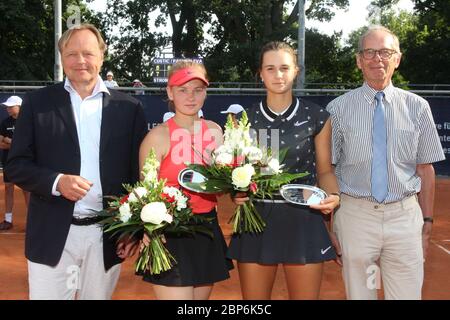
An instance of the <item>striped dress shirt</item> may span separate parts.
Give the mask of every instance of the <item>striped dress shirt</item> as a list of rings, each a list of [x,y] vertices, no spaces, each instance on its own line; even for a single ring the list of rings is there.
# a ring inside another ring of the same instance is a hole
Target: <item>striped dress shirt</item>
[[[421,185],[421,180],[416,174],[416,165],[441,161],[445,158],[429,105],[427,101],[417,95],[395,87],[391,83],[383,91],[385,95],[384,100],[387,135],[388,193],[384,203],[396,202],[419,192]],[[335,99],[328,104],[327,109],[331,113],[332,133],[332,161],[336,168],[336,172],[341,192],[357,198],[362,198],[376,202],[371,193],[372,134],[374,112],[376,105],[375,96],[377,92],[366,83],[362,86]]]

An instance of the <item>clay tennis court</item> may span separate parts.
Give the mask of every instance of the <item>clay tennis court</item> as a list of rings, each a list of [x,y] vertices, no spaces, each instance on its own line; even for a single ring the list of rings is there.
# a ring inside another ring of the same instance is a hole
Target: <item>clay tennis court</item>
[[[437,182],[433,234],[425,265],[425,280],[423,290],[423,298],[427,300],[434,299],[450,299],[450,178],[438,178]],[[14,229],[0,232],[0,300],[28,299],[27,268],[26,260],[24,256],[24,237],[26,216],[22,193],[16,188],[15,192]],[[121,276],[114,295],[112,299],[155,299],[150,285],[134,275],[133,268],[134,258],[126,261],[123,265]],[[327,262],[325,265],[320,297],[322,299],[345,299],[345,293],[339,266],[333,262]],[[231,279],[216,284],[210,299],[241,299],[238,274],[235,268],[231,273]],[[228,241],[230,237],[230,228],[227,223],[232,211],[232,205],[228,198],[224,197],[219,200],[219,208],[220,224]],[[280,269],[275,282],[272,299],[287,299],[288,295],[285,287],[282,269]],[[3,185],[1,185],[0,218],[3,219],[4,210]]]

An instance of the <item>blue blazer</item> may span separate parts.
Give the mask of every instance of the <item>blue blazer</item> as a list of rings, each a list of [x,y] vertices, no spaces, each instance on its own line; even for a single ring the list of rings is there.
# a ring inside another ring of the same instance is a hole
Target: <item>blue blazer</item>
[[[25,255],[31,261],[52,266],[57,265],[61,257],[70,227],[75,203],[61,196],[52,196],[52,187],[58,173],[79,175],[81,163],[79,143],[69,94],[61,83],[27,93],[24,98],[20,113],[17,120],[14,138],[10,150],[6,168],[9,179],[23,189],[31,193],[26,228]],[[132,184],[139,180],[139,146],[147,131],[147,125],[141,102],[130,96],[115,90],[109,89],[110,95],[104,93],[101,128],[99,164],[103,195],[119,195],[125,192],[122,183]],[[105,270],[122,261],[116,254],[116,240],[104,235],[104,260]]]

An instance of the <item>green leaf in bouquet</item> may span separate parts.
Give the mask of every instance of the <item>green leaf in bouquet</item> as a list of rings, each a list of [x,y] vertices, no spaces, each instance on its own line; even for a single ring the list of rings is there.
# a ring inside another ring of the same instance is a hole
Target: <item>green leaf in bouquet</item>
[[[279,150],[278,158],[279,162],[279,163],[283,163],[287,155],[287,153],[289,149],[288,147],[284,148],[283,148]]]
[[[192,234],[196,232],[200,232],[213,237],[211,230],[205,225],[215,219],[211,217],[204,217],[201,215],[194,214],[189,210],[184,210],[180,212],[175,211],[174,217],[177,217],[172,223],[165,228],[164,233],[169,234],[175,234],[179,236],[185,234]]]
[[[136,262],[135,269],[138,273],[144,272],[148,270],[151,274],[159,274],[166,271],[170,270],[176,262],[176,260],[171,253],[167,249],[162,241],[162,234],[154,234],[150,236],[150,244],[147,246],[145,246],[141,253]]]
[[[104,226],[105,225],[110,225],[114,223],[115,222],[117,222],[117,218],[114,216],[109,215],[111,214],[105,214],[99,213],[98,216],[105,218],[100,221],[97,223]]]
[[[111,232],[117,229],[121,229],[125,230],[126,228],[130,226],[134,229],[136,225],[140,225],[141,223],[138,221],[132,221],[131,218],[128,222],[116,221],[115,222],[111,224],[107,224],[107,226],[104,230],[104,232]],[[102,225],[102,221],[98,223]]]
[[[244,111],[246,110],[242,111],[240,120],[238,122],[240,126],[248,126],[249,124],[248,116],[246,111]]]
[[[226,176],[218,173],[213,167],[208,167],[197,165],[190,165],[180,173],[178,178],[181,185],[185,188],[192,191],[202,193],[214,193],[227,192],[231,189],[231,184],[228,179],[223,178]]]
[[[230,182],[232,181],[231,176],[232,172],[234,169],[234,167],[226,166],[218,166],[212,168],[212,174],[214,178],[219,179]]]
[[[209,171],[207,167],[203,165],[197,164],[190,164],[186,166],[195,171],[200,173],[201,174],[206,177],[208,174],[209,176]]]
[[[233,233],[239,234],[243,232],[258,233],[262,232],[266,226],[265,222],[257,211],[252,201],[248,201],[242,205],[239,205],[235,210],[234,214],[230,219],[228,223],[231,223],[233,228]]]
[[[210,179],[208,179],[205,183],[205,188],[208,190],[218,192],[216,193],[223,192],[228,192],[232,190],[232,186],[231,183],[225,180],[224,180],[212,178]]]
[[[189,190],[199,190],[199,193],[201,189],[203,192],[207,192],[211,191],[207,188],[206,182],[199,183],[185,182],[184,187],[185,187]]]
[[[234,124],[233,119],[230,112],[229,114],[228,112],[227,119],[225,126],[225,129],[230,129],[234,127]]]
[[[112,238],[119,234],[119,238],[122,238],[122,234],[129,235],[131,235],[135,230],[138,231],[140,230],[135,227],[140,224],[138,223],[134,223],[130,224],[114,224],[110,225],[106,228],[104,230],[105,233],[111,233]]]
[[[167,226],[167,223],[164,222],[157,225],[148,223],[146,223],[144,225],[144,229],[150,234],[154,233],[157,229],[158,230]]]

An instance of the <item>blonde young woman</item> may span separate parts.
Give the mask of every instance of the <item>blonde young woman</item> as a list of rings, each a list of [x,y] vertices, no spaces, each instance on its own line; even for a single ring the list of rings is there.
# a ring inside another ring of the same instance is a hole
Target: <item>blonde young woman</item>
[[[198,112],[203,106],[206,96],[206,89],[208,85],[207,75],[204,66],[189,60],[176,63],[169,73],[167,91],[170,107],[175,113],[174,117],[150,131],[141,144],[140,153],[140,169],[152,147],[160,164],[159,177],[167,179],[167,185],[179,187],[177,179],[179,172],[186,167],[185,163],[201,163],[215,147],[222,143],[222,130],[216,123],[199,118]],[[158,299],[170,299],[201,300],[209,298],[214,283],[229,278],[228,270],[232,268],[232,262],[226,259],[226,243],[217,221],[215,195],[204,195],[183,190],[190,198],[189,203],[194,213],[214,219],[206,225],[215,233],[213,238],[200,234],[193,236],[174,237],[166,235],[166,246],[176,259],[177,263],[172,269],[159,275],[144,274],[143,279],[153,284],[154,291]],[[148,245],[148,238],[144,237],[143,245]]]
[[[310,185],[318,185],[330,195],[318,206],[304,207],[283,202],[282,198],[271,200],[261,200],[255,203],[267,225],[262,234],[248,234],[234,235],[231,241],[228,256],[237,260],[243,299],[270,299],[278,265],[283,265],[290,299],[318,299],[324,261],[336,259],[336,255],[322,214],[330,214],[339,203],[338,186],[331,163],[331,128],[328,111],[310,102],[293,96],[293,83],[299,71],[294,50],[284,42],[270,42],[262,48],[260,59],[260,76],[266,88],[266,97],[249,111],[249,118],[254,129],[259,130],[266,130],[268,139],[267,146],[271,145],[271,140],[278,139],[279,148],[290,147],[284,164],[292,172],[311,172],[307,177],[295,182]],[[235,204],[241,204],[249,199],[241,195],[235,199]]]

